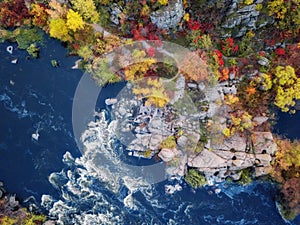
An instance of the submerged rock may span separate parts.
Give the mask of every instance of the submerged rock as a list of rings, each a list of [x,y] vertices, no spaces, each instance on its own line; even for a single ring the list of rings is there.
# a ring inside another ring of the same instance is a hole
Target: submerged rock
[[[13,46],[7,46],[6,51],[11,54],[13,53]]]
[[[37,133],[33,133],[32,135],[32,139],[35,139],[33,140],[38,141],[39,137],[39,133],[35,132]]]
[[[105,100],[105,104],[108,105],[112,105],[116,103],[117,103],[117,99],[115,98],[109,98]]]
[[[17,64],[18,60],[17,58],[14,59],[10,62],[13,64]]]

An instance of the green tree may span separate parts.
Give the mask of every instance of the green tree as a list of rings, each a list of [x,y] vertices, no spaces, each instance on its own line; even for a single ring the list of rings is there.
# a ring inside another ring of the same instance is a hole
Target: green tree
[[[84,27],[84,22],[80,14],[79,14],[71,9],[70,9],[67,14],[67,22],[66,24],[68,28],[69,29],[75,32],[79,29],[83,29]]]
[[[83,18],[84,20],[88,22],[97,23],[99,20],[99,15],[97,11],[96,12],[96,7],[94,1],[92,0],[71,0],[73,7]]]
[[[204,186],[207,182],[205,176],[200,173],[197,169],[189,169],[184,177],[185,181],[194,188],[198,188]]]

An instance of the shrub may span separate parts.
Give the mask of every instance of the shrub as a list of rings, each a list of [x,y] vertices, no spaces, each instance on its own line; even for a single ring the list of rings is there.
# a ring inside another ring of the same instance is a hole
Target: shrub
[[[171,149],[176,148],[175,136],[174,138],[174,136],[170,136],[164,140],[160,145],[161,150],[162,148],[166,148]]]
[[[188,169],[188,170],[184,177],[185,181],[194,188],[198,188],[204,186],[207,182],[205,176],[202,174],[196,169]]]

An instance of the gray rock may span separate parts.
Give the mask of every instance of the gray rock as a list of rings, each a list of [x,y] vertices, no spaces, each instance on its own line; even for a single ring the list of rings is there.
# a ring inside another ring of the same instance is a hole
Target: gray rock
[[[200,91],[204,91],[206,87],[204,83],[200,83],[198,84],[198,88]]]
[[[255,10],[256,5],[254,4],[251,5],[249,5],[242,8],[237,11],[237,13],[244,13],[256,11]]]
[[[116,25],[119,25],[120,21],[120,16],[122,13],[122,8],[116,4],[114,3],[111,8],[110,16],[110,20]]]
[[[240,179],[241,177],[242,172],[240,171],[233,171],[230,175],[231,178],[236,181]]]
[[[234,84],[233,86],[229,87],[223,87],[223,93],[226,94],[231,94],[236,95],[237,91],[237,90]]]
[[[263,66],[265,66],[269,65],[269,60],[267,58],[263,57],[258,61],[258,65],[259,64]]]
[[[180,136],[177,140],[177,144],[179,148],[184,149],[187,144],[188,138],[185,136]]]
[[[273,155],[277,149],[277,146],[273,139],[273,136],[271,132],[254,132],[251,137],[253,144],[253,148],[255,153],[258,154],[267,153],[265,154]]]
[[[117,99],[115,98],[109,98],[105,100],[105,104],[108,105],[112,105],[116,103],[117,103]]]
[[[174,92],[174,96],[172,100],[171,98],[170,104],[174,104],[176,102],[180,99],[183,98],[184,94],[185,84],[185,79],[183,75],[181,74],[180,74],[176,82],[176,91]]]
[[[256,158],[258,161],[259,166],[270,166],[270,163],[272,159],[270,155],[268,154],[256,154],[256,156],[255,154]]]
[[[185,175],[187,167],[187,155],[185,154],[184,156],[180,157],[180,164],[177,171],[176,170],[176,174],[182,177]]]
[[[10,196],[8,200],[8,204],[10,208],[14,209],[15,208],[19,205],[19,203],[16,199],[15,196]]]
[[[211,151],[204,149],[200,154],[194,157],[191,157],[191,155],[188,159],[188,166],[192,167],[196,167],[200,169],[207,168],[219,168],[226,167],[227,165],[226,160],[225,160]]]
[[[270,174],[271,170],[272,172],[272,168],[271,166],[268,166],[264,167],[255,167],[255,169],[254,176],[257,177],[263,176],[269,174]]]
[[[236,13],[237,6],[237,2],[233,2],[230,6],[226,14],[228,16],[234,13],[235,11]]]
[[[197,88],[197,84],[193,83],[189,83],[186,85],[190,88],[192,88],[196,89]]]
[[[10,62],[13,64],[17,64],[18,60],[17,58],[14,59]]]
[[[13,46],[7,46],[6,51],[11,54],[13,53]]]
[[[51,220],[47,220],[43,225],[55,225],[56,224],[55,221]]]
[[[164,7],[161,9],[152,13],[151,12],[150,18],[152,22],[152,23],[156,24],[157,27],[161,29],[166,29],[175,28],[181,20],[183,17],[185,13],[182,1],[180,0],[170,0],[168,6]]]
[[[262,117],[254,117],[253,120],[258,126],[262,124],[268,120],[270,118],[266,117],[260,116]]]
[[[150,149],[155,150],[157,150],[158,149],[160,144],[164,139],[164,137],[160,134],[155,134],[151,136],[150,141]]]
[[[127,112],[125,108],[121,106],[118,111],[121,116],[124,116]]]
[[[172,160],[173,158],[179,154],[179,153],[177,149],[173,149],[164,148],[159,152],[158,156],[165,162],[168,162]]]

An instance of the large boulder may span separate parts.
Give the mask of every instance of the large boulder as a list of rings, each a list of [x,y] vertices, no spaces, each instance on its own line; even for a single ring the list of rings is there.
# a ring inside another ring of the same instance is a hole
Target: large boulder
[[[225,160],[213,152],[206,149],[204,149],[199,155],[195,156],[196,157],[190,156],[188,159],[188,166],[192,167],[196,167],[200,169],[200,170],[204,168],[219,168],[226,167],[227,165],[227,164],[226,160]]]
[[[277,146],[273,138],[273,136],[271,132],[254,132],[251,136],[251,138],[253,145],[254,152],[257,154],[269,154],[273,155],[276,151],[277,150]]]
[[[172,160],[173,158],[179,154],[178,150],[174,148],[174,149],[163,148],[159,153],[158,155],[164,162],[168,162]]]

